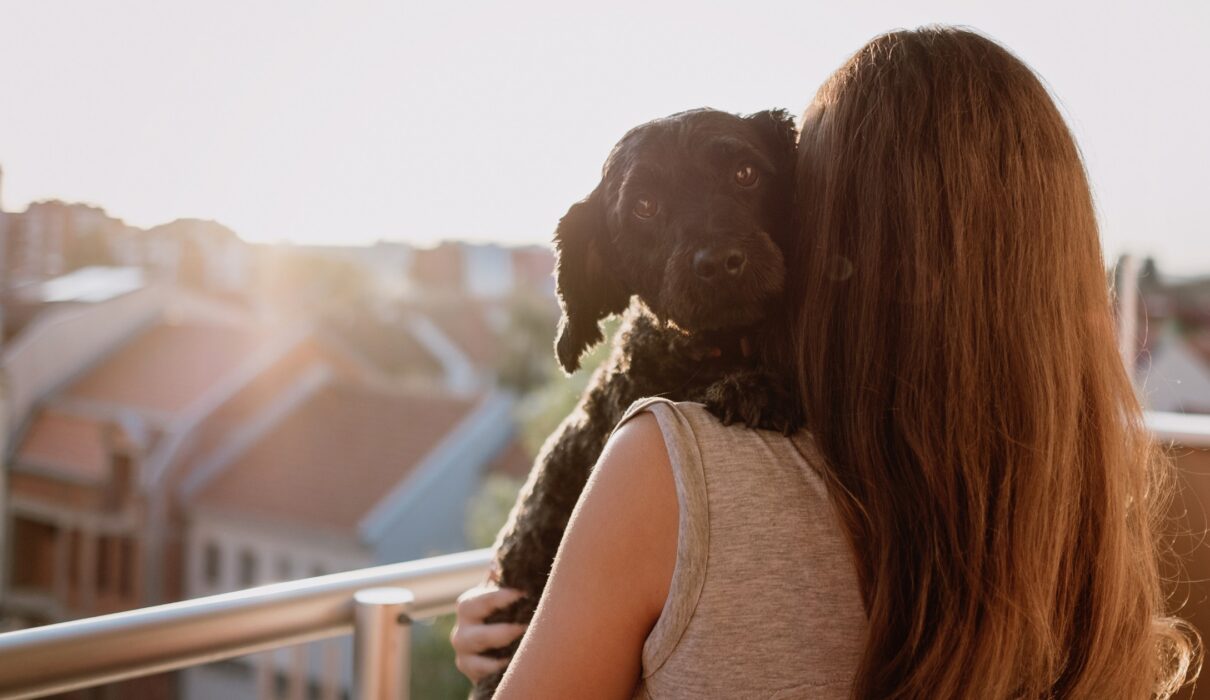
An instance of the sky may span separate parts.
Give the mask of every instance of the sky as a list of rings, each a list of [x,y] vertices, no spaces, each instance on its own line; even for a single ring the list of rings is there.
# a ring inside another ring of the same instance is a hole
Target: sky
[[[389,238],[427,245],[444,238],[515,243],[545,242],[565,209],[592,189],[609,148],[631,125],[701,105],[744,113],[778,106],[800,114],[821,82],[864,42],[883,31],[937,22],[970,26],[1003,43],[1038,71],[1058,99],[1085,156],[1099,211],[1106,256],[1127,252],[1155,255],[1165,271],[1210,273],[1210,2],[1046,1],[742,2],[343,2],[0,0],[0,157],[4,210],[21,210],[30,201],[53,198],[94,203],[135,225],[147,227],[184,216],[219,220],[248,240],[348,245]]]

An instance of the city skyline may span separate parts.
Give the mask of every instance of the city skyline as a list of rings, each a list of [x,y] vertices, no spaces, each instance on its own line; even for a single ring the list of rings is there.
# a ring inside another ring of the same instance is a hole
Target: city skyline
[[[1097,200],[1107,258],[1125,252],[1156,255],[1165,271],[1194,272],[1210,270],[1210,203],[1202,192],[1210,135],[1200,124],[1210,99],[1194,86],[1210,67],[1210,53],[1199,39],[1210,29],[1210,7],[1188,1],[1157,9],[1025,3],[1008,10],[932,0],[906,8],[884,2],[842,7],[825,4],[761,4],[739,11],[620,3],[588,10],[532,4],[466,9],[365,2],[328,6],[310,3],[283,14],[266,3],[185,7],[138,1],[102,6],[56,2],[29,4],[0,1],[0,89],[7,99],[0,116],[0,167],[4,167],[3,204],[10,212],[47,197],[93,204],[143,229],[179,218],[214,219],[254,242],[366,244],[382,238],[424,245],[448,238],[518,244],[546,242],[562,211],[590,190],[609,147],[632,124],[702,104],[743,112],[778,106],[800,113],[818,84],[864,41],[883,30],[932,22],[967,24],[1002,42],[1034,67],[1054,92],[1084,153]]]

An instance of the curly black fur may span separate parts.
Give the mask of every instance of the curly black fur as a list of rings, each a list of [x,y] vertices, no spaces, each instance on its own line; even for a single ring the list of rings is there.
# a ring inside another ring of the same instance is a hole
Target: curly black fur
[[[527,597],[487,618],[489,622],[528,622],[532,617],[572,510],[610,433],[630,403],[649,395],[703,402],[721,420],[790,433],[801,424],[800,401],[769,362],[766,322],[780,306],[786,275],[783,252],[789,246],[795,134],[792,120],[780,109],[742,117],[712,110],[694,110],[644,124],[628,132],[610,154],[599,187],[565,214],[555,234],[558,256],[557,283],[563,310],[555,352],[565,370],[574,371],[584,350],[602,339],[599,320],[629,308],[609,360],[594,373],[586,394],[545,444],[495,549],[499,585],[521,590]],[[476,685],[472,698],[490,698],[502,676],[499,672]],[[519,642],[490,653],[501,657],[513,655]]]

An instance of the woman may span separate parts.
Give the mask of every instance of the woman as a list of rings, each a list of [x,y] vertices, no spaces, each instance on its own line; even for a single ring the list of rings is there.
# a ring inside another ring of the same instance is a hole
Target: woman
[[[1194,675],[1194,633],[1166,614],[1157,560],[1169,469],[1151,444],[1128,376],[1118,356],[1093,206],[1077,146],[1041,82],[1021,61],[980,35],[946,27],[881,35],[860,50],[823,86],[803,117],[798,162],[801,249],[787,262],[798,283],[788,329],[810,430],[791,438],[720,426],[697,406],[651,401],[637,405],[614,433],[577,508],[534,621],[499,691],[498,698],[609,697],[1108,698],[1166,697]],[[486,635],[511,636],[517,631],[480,625],[480,612],[509,592],[468,597],[455,639],[461,666],[471,672]]]

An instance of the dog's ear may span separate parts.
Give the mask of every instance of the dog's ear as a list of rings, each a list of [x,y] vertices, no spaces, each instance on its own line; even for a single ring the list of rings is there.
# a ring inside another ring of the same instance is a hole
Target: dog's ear
[[[796,151],[797,133],[795,121],[785,109],[774,109],[757,112],[745,117],[748,121],[752,122],[759,128],[769,144],[777,149],[777,152],[788,156]]]
[[[556,254],[556,285],[562,311],[555,348],[559,364],[569,373],[578,369],[580,356],[588,348],[603,339],[598,322],[609,314],[625,310],[630,296],[621,282],[608,268],[600,252],[607,234],[599,186],[591,195],[573,205],[561,219],[554,235]]]

